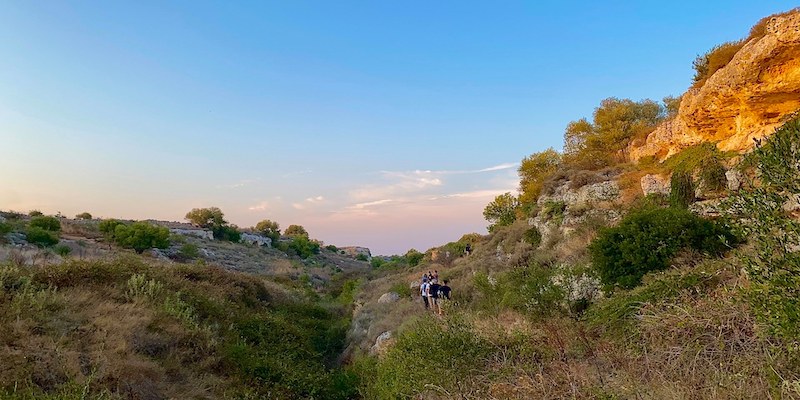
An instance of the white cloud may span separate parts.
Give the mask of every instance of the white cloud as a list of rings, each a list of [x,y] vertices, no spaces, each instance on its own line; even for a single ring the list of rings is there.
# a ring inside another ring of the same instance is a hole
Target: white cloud
[[[263,201],[255,205],[248,207],[248,210],[253,211],[264,211],[268,209],[269,208],[269,204],[267,201]]]
[[[304,202],[298,203],[292,203],[292,207],[298,210],[305,210],[310,206],[319,204],[325,201],[325,198],[322,196],[318,196],[314,197],[305,198]]]

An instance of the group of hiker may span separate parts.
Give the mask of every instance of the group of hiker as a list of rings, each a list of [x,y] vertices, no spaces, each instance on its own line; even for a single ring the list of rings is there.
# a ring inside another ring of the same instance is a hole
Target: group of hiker
[[[442,316],[442,302],[449,301],[451,298],[451,289],[448,284],[449,280],[445,280],[439,285],[439,276],[438,271],[430,272],[423,275],[421,284],[420,285],[420,294],[423,300],[424,304],[426,310],[430,309]]]

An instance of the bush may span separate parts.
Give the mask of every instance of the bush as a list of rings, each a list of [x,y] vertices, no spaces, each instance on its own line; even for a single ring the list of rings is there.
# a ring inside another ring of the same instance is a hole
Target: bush
[[[336,253],[338,252],[338,248],[334,245],[329,245],[325,246],[325,248],[330,251]]]
[[[395,345],[390,347],[384,358],[365,369],[366,380],[364,397],[370,399],[433,398],[425,395],[433,387],[441,388],[446,393],[464,392],[466,387],[474,383],[475,377],[482,376],[488,366],[488,360],[492,350],[490,343],[476,335],[468,324],[461,319],[453,317],[443,320],[427,317],[419,320],[406,331],[399,334]]]
[[[0,222],[0,236],[2,236],[12,231],[12,225],[8,223],[4,222]]]
[[[516,211],[520,204],[518,199],[509,192],[495,197],[495,199],[484,208],[483,214],[485,218],[491,224],[488,228],[489,232],[492,232],[499,227],[511,225],[516,219]]]
[[[541,232],[534,226],[525,231],[524,236],[523,235],[525,241],[530,244],[534,247],[538,247],[541,243],[542,237]]]
[[[227,225],[223,225],[219,226],[216,226],[212,228],[213,235],[217,240],[221,240],[236,243],[240,242],[241,238],[241,233],[235,226]]]
[[[286,244],[286,253],[292,255],[296,255],[304,259],[305,259],[315,254],[318,254],[320,250],[320,246],[318,242],[311,240],[305,236],[294,236],[291,241]]]
[[[695,200],[695,191],[692,177],[690,173],[681,171],[676,171],[671,178],[670,184],[671,188],[670,193],[670,203],[673,207],[686,208]]]
[[[59,239],[57,235],[53,232],[49,230],[46,230],[40,227],[33,226],[29,227],[26,233],[26,240],[30,243],[34,244],[40,247],[47,247],[52,246],[58,243]]]
[[[93,218],[91,214],[87,212],[83,212],[83,213],[78,214],[74,217],[77,219],[86,220],[90,220]]]
[[[55,232],[60,232],[61,228],[61,223],[59,219],[55,217],[49,216],[38,216],[33,218],[32,218],[29,224],[30,227],[37,227],[48,231]]]
[[[186,243],[181,246],[178,253],[181,258],[186,259],[193,259],[199,257],[200,254],[198,246],[192,243]]]
[[[721,44],[714,47],[705,54],[697,56],[693,63],[693,68],[695,69],[694,82],[694,87],[699,87],[718,70],[726,66],[740,49],[744,46],[745,41],[733,41]]]
[[[31,217],[37,217],[45,215],[40,211],[38,210],[32,210],[27,214]]]
[[[104,220],[99,223],[98,226],[99,231],[105,235],[108,239],[113,239],[117,226],[125,224],[123,222],[115,219],[107,219],[109,220]]]
[[[784,205],[795,201],[800,192],[800,117],[796,116],[786,123],[745,159],[745,165],[757,168],[759,181],[746,186],[727,204],[729,217],[735,222],[742,237],[746,237],[754,246],[752,253],[745,260],[745,270],[751,283],[747,293],[754,310],[759,319],[769,327],[773,334],[786,340],[794,351],[800,350],[800,297],[797,292],[800,287],[800,255],[796,250],[800,240],[800,225],[790,211],[784,209]]]
[[[67,256],[71,253],[72,249],[70,247],[63,244],[59,244],[53,248],[53,251],[57,254],[62,257],[66,257]]]
[[[600,231],[596,239],[589,246],[592,261],[600,276],[602,282],[609,286],[618,285],[625,288],[630,288],[639,284],[645,273],[667,269],[670,261],[681,249],[691,248],[696,250],[713,254],[720,254],[736,241],[730,230],[720,224],[703,219],[684,209],[672,208],[648,209],[633,212],[625,217],[618,226]]]
[[[364,254],[359,254],[354,258],[359,261],[364,261],[364,262],[368,261],[368,257]]]
[[[170,244],[169,238],[170,234],[168,228],[153,225],[143,221],[127,225],[121,224],[116,226],[114,234],[114,238],[117,244],[125,248],[130,248],[141,254],[145,250],[153,248],[167,248]]]

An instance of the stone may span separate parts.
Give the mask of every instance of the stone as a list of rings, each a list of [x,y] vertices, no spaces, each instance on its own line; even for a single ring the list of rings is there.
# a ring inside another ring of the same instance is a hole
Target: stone
[[[658,194],[669,195],[670,191],[670,183],[669,178],[665,177],[661,175],[653,174],[647,174],[640,179],[640,184],[643,192],[645,196],[652,194]]]
[[[271,247],[272,239],[261,235],[244,232],[242,232],[240,240],[243,243],[265,247]]]
[[[675,118],[665,122],[647,137],[644,144],[632,144],[628,149],[629,158],[634,161],[650,156],[663,160],[687,147],[704,142],[716,143],[719,150],[743,152],[750,150],[759,139],[769,135],[783,123],[785,117],[800,109],[800,12],[793,12],[775,17],[768,22],[766,36],[749,40],[726,66],[718,70],[699,88],[690,88],[682,97],[678,113]]]
[[[23,246],[28,244],[26,237],[23,233],[17,232],[13,232],[6,234],[5,238],[9,244],[17,246]]]
[[[726,171],[725,175],[727,183],[726,184],[728,190],[734,192],[732,191],[737,191],[741,188],[742,184],[743,177],[740,171],[733,169]]]
[[[384,294],[378,299],[378,303],[383,304],[393,303],[399,300],[401,296],[397,293],[393,292],[389,292]]]
[[[392,334],[390,330],[382,333],[376,338],[375,343],[370,349],[369,352],[372,355],[378,355],[383,354],[386,350],[392,338]]]
[[[179,228],[171,228],[170,231],[172,233],[185,236],[189,236],[198,237],[202,239],[212,240],[214,239],[212,231],[204,229],[198,229],[200,228],[195,229]]]
[[[576,189],[571,189],[569,181],[556,187],[552,194],[540,196],[536,203],[541,206],[547,203],[556,202],[566,203],[566,205],[585,204],[606,201],[613,201],[618,198],[620,191],[618,183],[612,180],[601,182],[585,185]]]
[[[340,247],[337,249],[341,252],[344,252],[344,254],[354,258],[360,255],[366,256],[368,260],[371,260],[372,256],[369,248],[357,246],[349,246],[345,247]]]

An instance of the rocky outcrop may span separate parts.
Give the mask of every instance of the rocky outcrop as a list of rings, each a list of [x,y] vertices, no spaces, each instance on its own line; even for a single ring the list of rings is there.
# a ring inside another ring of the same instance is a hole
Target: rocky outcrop
[[[368,260],[372,258],[371,253],[369,248],[362,247],[356,246],[349,246],[347,247],[339,247],[338,250],[343,254],[347,255],[351,257],[357,257],[360,255],[366,256]]]
[[[620,191],[618,183],[612,180],[586,185],[576,189],[572,189],[569,181],[555,188],[552,194],[540,196],[536,202],[540,205],[545,205],[549,203],[563,203],[567,205],[586,204],[604,201],[613,201],[618,198]]]
[[[662,160],[687,147],[704,142],[714,142],[723,151],[746,151],[753,147],[756,139],[769,135],[791,114],[800,109],[800,13],[793,12],[786,15],[773,17],[767,24],[767,35],[752,39],[743,46],[726,66],[718,70],[699,88],[689,89],[683,96],[677,116],[661,125],[649,135],[643,145],[632,144],[627,151],[633,161],[650,155]]]
[[[380,355],[384,353],[391,342],[392,337],[392,333],[390,331],[386,331],[381,334],[377,337],[374,345],[370,349],[369,353],[372,355]]]
[[[213,234],[214,233],[209,230],[197,228],[193,229],[189,228],[171,228],[170,231],[172,233],[185,236],[190,236],[197,237],[203,239],[212,240],[214,239]]]
[[[647,174],[640,179],[640,183],[643,193],[645,196],[653,194],[661,194],[668,195],[670,192],[670,182],[668,178],[661,175],[651,174]]]
[[[271,247],[272,239],[261,235],[244,232],[242,232],[240,240],[243,243],[254,245],[267,247]]]

